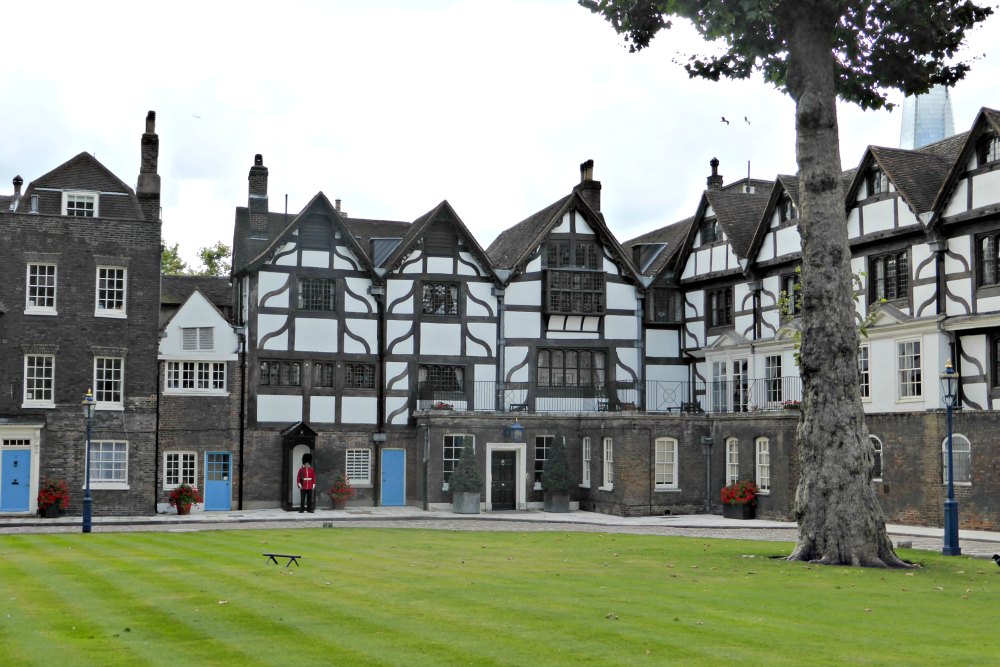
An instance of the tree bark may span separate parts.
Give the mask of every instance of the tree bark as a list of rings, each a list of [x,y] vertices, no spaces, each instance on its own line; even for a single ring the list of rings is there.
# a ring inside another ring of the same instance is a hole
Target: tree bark
[[[873,455],[860,399],[857,353],[859,347],[841,170],[831,35],[838,16],[828,0],[797,0],[785,3],[789,52],[787,84],[796,105],[797,159],[799,168],[801,213],[799,227],[802,244],[802,327],[800,369],[803,381],[803,410],[796,437],[800,460],[800,478],[795,500],[795,515],[799,525],[797,546],[788,559],[831,564],[876,567],[908,567],[894,552],[872,483]]]

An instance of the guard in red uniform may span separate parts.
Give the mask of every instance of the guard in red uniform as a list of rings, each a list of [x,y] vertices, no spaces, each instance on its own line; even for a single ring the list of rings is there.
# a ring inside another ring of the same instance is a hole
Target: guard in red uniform
[[[312,459],[311,455],[307,454],[303,456],[303,466],[298,470],[297,479],[297,484],[300,491],[300,506],[299,513],[306,511],[313,513],[315,509],[315,498],[314,491],[316,483],[316,473],[311,464]]]

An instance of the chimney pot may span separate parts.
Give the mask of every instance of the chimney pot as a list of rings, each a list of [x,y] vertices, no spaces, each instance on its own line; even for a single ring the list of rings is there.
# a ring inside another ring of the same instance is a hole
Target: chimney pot
[[[255,154],[254,161],[254,165],[257,166],[263,166],[263,161],[262,154]]]
[[[156,115],[155,111],[151,110],[147,112],[146,123],[146,133],[151,133],[155,132],[155,123]]]
[[[594,159],[589,159],[580,165],[581,179],[581,183],[593,180]]]
[[[21,193],[21,187],[23,183],[23,179],[20,175],[16,175],[13,180],[14,191],[15,197],[19,197]]]
[[[335,209],[339,214],[341,211],[341,199],[335,199]]]
[[[718,168],[720,163],[718,159],[713,157],[710,162],[710,164],[712,171],[711,175],[707,179],[707,185],[709,189],[721,189],[723,182],[723,177],[718,174]]]

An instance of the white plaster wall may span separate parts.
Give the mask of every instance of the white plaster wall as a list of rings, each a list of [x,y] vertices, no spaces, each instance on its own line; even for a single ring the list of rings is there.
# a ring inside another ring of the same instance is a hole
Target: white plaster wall
[[[973,208],[977,208],[995,204],[1000,200],[1000,171],[995,170],[988,172],[979,174],[974,177],[972,202]]]
[[[967,270],[966,262],[971,265],[971,258],[974,256],[972,250],[973,238],[967,234],[963,236],[958,236],[948,239],[947,246],[949,253],[958,255],[965,258],[965,263],[957,259],[946,254],[945,259],[945,274],[959,273]]]
[[[905,201],[901,199],[898,202],[898,206],[899,226],[903,227],[908,226],[912,226],[920,224],[919,221]]]
[[[616,364],[616,379],[619,381],[630,381],[634,378],[623,369],[628,369],[637,375],[641,375],[638,370],[639,369],[638,358],[638,350],[633,347],[617,347],[616,352],[618,359],[618,364]]]
[[[277,258],[274,263],[280,266],[296,266],[298,261],[297,252],[295,251],[296,243],[286,243],[276,252]],[[292,251],[287,254],[284,253],[290,250]]]
[[[1000,297],[992,297],[982,298],[978,300],[978,306],[979,312],[990,311],[1000,311]]]
[[[545,339],[552,340],[597,340],[601,336],[596,332],[565,331],[559,330],[547,330],[545,334]]]
[[[553,228],[552,233],[571,233],[570,217],[570,213],[568,210],[563,216],[559,223]]]
[[[497,298],[492,295],[492,284],[483,282],[471,282],[466,284],[469,294],[479,300],[484,302],[489,305],[488,309],[474,302],[470,299],[465,299],[465,311],[468,316],[473,317],[488,317],[495,316],[497,309]]]
[[[344,323],[345,328],[344,345],[344,352],[349,354],[360,353],[376,354],[377,348],[377,328],[378,324],[376,320],[346,319]],[[366,350],[362,343],[346,335],[346,332],[350,332],[355,336],[359,337],[366,341],[368,345],[368,350]]]
[[[269,314],[257,314],[257,341],[263,340],[265,336],[282,328],[287,320],[287,316],[283,315]],[[288,350],[288,334],[287,331],[267,341],[264,345],[262,349],[269,350]]]
[[[774,232],[767,232],[764,237],[757,256],[757,261],[766,261],[774,258],[775,256],[773,251],[775,239]]]
[[[693,252],[689,254],[684,266],[681,276],[682,279],[686,279],[695,276],[697,265],[697,252]]]
[[[953,316],[968,315],[972,303],[973,283],[970,278],[962,278],[948,280],[948,288],[949,292],[946,296],[945,301],[945,310],[947,315]]]
[[[341,419],[342,423],[363,424],[375,424],[377,421],[377,401],[376,397],[347,396],[342,396],[342,414]]]
[[[360,265],[354,253],[346,246],[339,246],[337,249],[339,253],[334,255],[333,260],[333,268],[339,270],[357,270]]]
[[[776,233],[777,238],[778,256],[788,255],[797,252],[801,251],[801,241],[797,225],[779,229]]]
[[[318,352],[325,352],[329,353],[338,352],[337,340],[338,324],[336,320],[316,318],[295,318],[295,336],[294,347],[295,351]]]
[[[964,178],[959,180],[950,198],[946,204],[942,215],[946,217],[961,213],[967,211],[968,191],[968,180]]]
[[[743,336],[747,336],[748,331],[752,332],[753,324],[753,319],[752,315],[738,315],[734,317],[734,329],[737,334]]]
[[[637,333],[637,324],[635,316],[627,316],[609,315],[605,317],[605,338],[609,339],[628,340],[635,340]]]
[[[264,305],[277,308],[289,308],[289,295],[290,275],[286,273],[278,273],[262,271],[258,273],[258,305]],[[278,290],[283,290],[279,293],[268,297],[265,305],[264,299],[267,294]]]
[[[889,230],[893,228],[894,222],[895,199],[888,199],[880,201],[864,206],[864,231],[866,235],[876,232]]]
[[[527,262],[525,269],[525,273],[530,273],[537,272],[542,270],[542,262],[540,254],[539,256],[536,256]]]
[[[435,323],[423,322],[420,326],[420,355],[457,355],[461,349],[461,325],[457,323]]]
[[[936,294],[937,290],[935,284],[926,284],[922,285],[913,285],[913,303],[918,312],[914,312],[916,316],[925,316],[934,315],[935,310]],[[930,304],[926,306],[920,311],[922,304]]]
[[[602,251],[602,255],[600,259],[602,270],[610,276],[620,276],[622,274],[617,265],[609,258],[604,256]]]
[[[205,297],[197,291],[192,294],[175,314],[165,329],[166,336],[159,340],[159,354],[161,359],[195,359],[236,360],[240,340],[233,329]],[[213,350],[183,350],[181,329],[190,327],[213,327]]]
[[[454,260],[450,257],[431,256],[427,256],[426,261],[428,274],[439,274],[452,275],[453,273]]]
[[[534,280],[513,283],[508,286],[505,291],[505,303],[509,306],[528,306],[541,307],[541,282]]]
[[[364,312],[362,313],[375,312],[377,309],[377,303],[374,297],[367,293],[372,282],[366,278],[348,277],[344,279],[346,287],[354,294],[345,294],[344,310],[347,312]]]
[[[778,310],[774,309],[762,312],[762,322],[761,331],[762,339],[767,340],[773,339],[776,331],[781,327],[781,318]]]
[[[525,362],[529,351],[528,347],[508,347],[506,350],[506,367],[504,370],[504,378],[508,370]],[[520,368],[511,376],[510,381],[515,382],[529,382],[529,365],[526,364]]]
[[[595,333],[599,331],[601,318],[600,316],[550,315],[547,318],[546,328],[548,332],[564,331],[573,332],[588,332]]]
[[[336,420],[336,397],[332,396],[310,396],[310,422],[329,423],[334,423]]]
[[[279,395],[257,394],[257,420],[261,422],[274,422],[295,423],[302,420],[302,396],[294,395]]]
[[[916,273],[918,267],[923,263],[932,258],[932,252],[927,244],[922,243],[911,246],[911,274]],[[933,261],[927,263],[916,277],[934,277],[935,265]]]
[[[414,350],[413,335],[407,335],[411,328],[413,322],[403,321],[389,320],[386,325],[387,337],[387,345],[392,345],[391,354],[413,354]],[[396,340],[403,336],[407,336],[403,340]]]
[[[394,361],[386,362],[386,375],[385,379],[386,385],[386,390],[399,390],[407,387],[408,377],[408,365],[406,362]]]
[[[487,345],[489,349],[484,349],[479,342],[471,340],[466,340],[466,348],[468,356],[476,357],[481,356],[491,356],[495,354],[496,350],[497,329],[496,325],[489,323],[469,323],[468,327],[470,334]]]
[[[730,244],[727,242],[711,248],[711,271],[717,271],[730,267],[729,258],[732,256]]]
[[[492,364],[474,364],[474,382],[493,382],[496,378],[496,366]],[[491,405],[492,403],[492,393],[490,397]]]
[[[576,221],[577,234],[588,234],[593,235],[596,233],[594,231],[585,219],[582,213],[577,212]]]
[[[423,251],[415,248],[408,258],[407,256],[406,265],[400,269],[399,273],[409,275],[419,275],[423,273],[422,262],[418,261],[423,255]]]
[[[680,357],[680,352],[679,336],[677,330],[655,329],[646,329],[646,352],[647,356],[656,357]]]
[[[686,349],[694,347],[701,347],[706,344],[705,335],[705,328],[703,322],[692,322],[685,325],[686,333],[682,341]],[[696,345],[691,342],[692,337],[697,343]]]
[[[687,369],[685,366],[671,365],[648,365],[646,368],[646,380],[652,382],[662,382],[666,383],[683,382],[687,382]],[[686,395],[681,394],[679,400],[687,400]]]
[[[607,307],[617,309],[626,309],[635,310],[637,307],[637,296],[635,287],[629,284],[617,283],[607,283],[606,290]]]
[[[306,267],[327,268],[329,265],[329,251],[314,250],[302,250],[302,266]]]
[[[541,316],[539,313],[527,312],[507,311],[504,317],[504,337],[509,339],[522,338],[541,338]]]
[[[390,280],[386,287],[386,304],[393,304],[391,311],[392,314],[412,315],[414,311],[413,298],[405,299],[399,303],[397,300],[410,293],[414,285],[413,281],[407,280]]]
[[[857,238],[860,234],[860,218],[859,207],[855,205],[855,206],[849,209],[847,216],[848,234],[849,238]]]
[[[407,405],[407,397],[393,396],[385,398],[386,406],[386,415],[393,415],[398,410],[403,410],[390,418],[391,425],[407,425],[409,420],[409,411],[405,409]]]
[[[685,299],[684,310],[686,319],[697,318],[702,316],[701,310],[704,308],[705,294],[703,290],[695,290],[685,294]]]

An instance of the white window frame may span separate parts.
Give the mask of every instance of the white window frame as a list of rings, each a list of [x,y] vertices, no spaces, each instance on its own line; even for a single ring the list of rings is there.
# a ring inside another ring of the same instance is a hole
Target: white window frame
[[[96,271],[95,294],[95,317],[127,318],[128,271],[126,267],[116,266],[97,266]],[[102,287],[102,280],[107,282],[108,276],[102,276],[102,272],[113,272],[121,272],[121,288],[112,288]],[[106,304],[110,301],[119,302],[118,298],[110,298],[112,291],[116,296],[120,290],[120,307],[114,307],[108,308]]]
[[[783,372],[782,367],[783,362],[782,355],[778,354],[774,355],[768,355],[763,358],[765,379],[765,404],[769,407],[781,407],[784,400]]]
[[[92,489],[115,490],[125,490],[129,489],[128,480],[128,441],[118,440],[95,440],[91,442],[90,455],[90,485]]]
[[[27,264],[26,273],[25,307],[24,314],[37,315],[57,315],[57,301],[58,267],[55,263],[34,262]],[[42,292],[42,298],[47,301],[51,299],[51,305],[43,305],[31,304],[32,291],[36,293]],[[37,269],[46,268],[46,275],[51,268],[51,275],[40,276]],[[33,268],[36,269],[35,275],[31,272]],[[39,278],[45,278],[42,283]]]
[[[727,485],[739,481],[739,442],[737,437],[730,437],[725,440],[726,446],[726,457]]]
[[[22,408],[54,408],[55,382],[55,356],[50,354],[25,354],[23,365],[23,379]],[[31,359],[38,360],[43,359],[50,362],[41,368],[36,364],[28,364]],[[46,397],[41,399],[37,398],[39,390]],[[33,398],[28,398],[29,390],[30,384]],[[40,390],[38,386],[40,381],[43,385]],[[48,387],[43,386],[47,383]]]
[[[895,341],[896,353],[896,380],[897,402],[910,402],[922,400],[922,352],[920,339],[910,339]]]
[[[466,444],[472,444],[472,453],[475,453],[475,435],[459,433],[447,433],[443,435],[442,446],[442,491],[448,491],[450,484],[450,476],[457,467],[462,451]],[[454,456],[447,456],[451,454]]]
[[[546,435],[539,435],[535,437],[533,452],[534,461],[533,480],[534,478],[533,490],[542,490],[541,480],[548,454],[555,442],[555,435],[548,434]],[[540,450],[544,454],[543,458],[538,456]]]
[[[172,394],[228,395],[227,374],[227,362],[211,361],[177,360],[179,361],[167,361],[164,370],[164,394]]]
[[[99,193],[91,191],[70,190],[62,192],[61,209],[61,215],[66,216],[71,215],[69,211],[70,209],[69,204],[71,200],[75,203],[77,200],[84,201],[90,201],[93,205],[93,211],[92,215],[74,215],[71,217],[100,217],[100,212],[99,208],[100,198]]]
[[[603,439],[602,480],[602,484],[599,489],[605,491],[609,491],[613,490],[613,440],[610,436]]]
[[[659,491],[668,490],[679,490],[679,463],[678,459],[679,451],[677,439],[669,437],[660,437],[655,440],[654,488]]]
[[[880,438],[877,436],[869,434],[869,438],[873,448],[873,461],[877,463],[873,468],[873,481],[882,481],[884,472],[883,444]]]
[[[372,484],[372,450],[369,448],[348,448],[345,453],[345,474],[350,480],[352,487],[370,487]],[[352,475],[351,471],[364,473]]]
[[[591,470],[592,442],[590,436],[585,436],[582,440],[582,473],[580,486],[586,488],[590,488],[591,484]]]
[[[118,410],[123,409],[124,401],[125,373],[125,360],[121,357],[102,357],[94,357],[94,379],[93,388],[97,410],[106,409]],[[117,362],[118,369],[112,367],[110,371],[118,371],[119,379],[106,379],[104,374],[108,373],[107,362]],[[111,382],[117,385],[116,389],[106,389],[102,388],[102,382]],[[104,400],[110,392],[112,399],[117,395],[117,400]],[[104,371],[100,376],[99,371]]]
[[[957,473],[955,476],[953,482],[955,486],[971,486],[972,482],[971,465],[972,461],[971,452],[971,442],[965,435],[953,432],[952,439],[953,458],[956,473],[960,472],[964,469],[968,475],[967,479],[960,479]],[[947,455],[947,437],[942,440],[941,448],[942,452],[942,484],[947,485],[948,478]],[[968,460],[964,465],[960,465],[958,460],[960,455],[964,457]]]
[[[183,484],[187,484],[194,487],[198,487],[198,453],[191,451],[166,451],[163,456],[163,490],[171,490]]]
[[[186,351],[214,351],[214,327],[181,327],[181,334],[182,350]]]
[[[871,402],[871,372],[870,347],[867,343],[859,346],[858,355],[859,384],[860,392],[860,397],[863,402]]]
[[[758,437],[755,441],[755,481],[760,490],[760,495],[769,495],[771,483],[770,466],[769,437]]]

